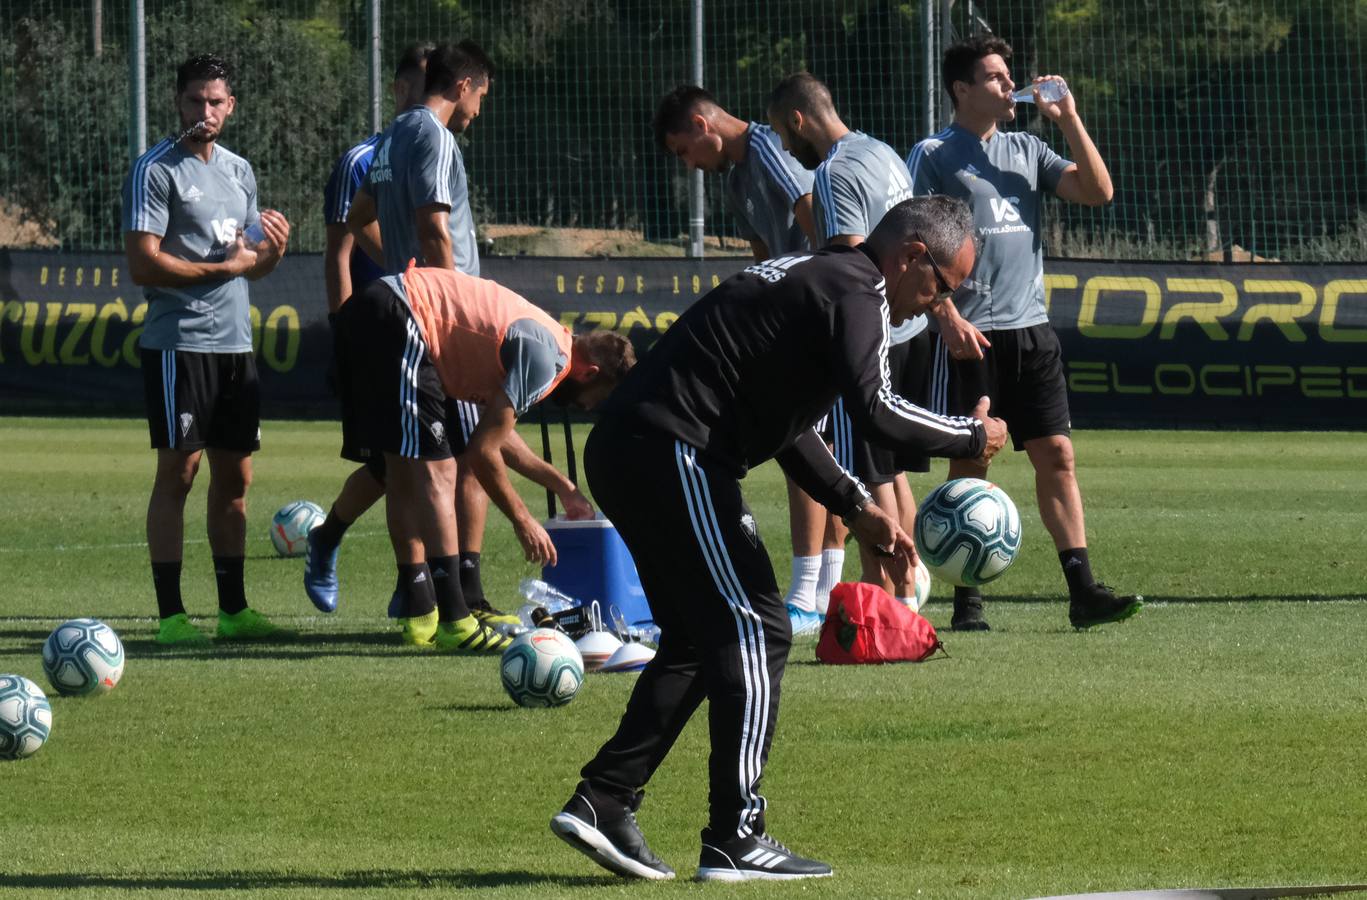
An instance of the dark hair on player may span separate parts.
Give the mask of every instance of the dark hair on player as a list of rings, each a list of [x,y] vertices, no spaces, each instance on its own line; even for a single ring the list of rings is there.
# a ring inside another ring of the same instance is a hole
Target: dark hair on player
[[[835,109],[831,93],[824,83],[808,72],[800,72],[785,77],[772,91],[765,106],[770,116],[784,122],[795,109],[809,116],[822,118],[835,115]]]
[[[988,33],[957,42],[945,50],[942,62],[942,78],[944,89],[949,96],[954,107],[958,108],[953,86],[955,82],[974,83],[974,64],[989,55],[999,55],[1005,60],[1010,60],[1013,48],[1004,40]]]
[[[178,67],[176,85],[177,94],[183,93],[191,82],[202,81],[224,80],[230,95],[232,92],[232,84],[235,74],[231,65],[226,59],[214,54],[199,54],[189,58]]]
[[[667,149],[665,141],[668,135],[681,133],[687,130],[690,117],[702,107],[707,105],[718,106],[714,96],[701,87],[693,85],[680,85],[674,89],[661,100],[652,121],[652,127],[657,144],[663,149]]]
[[[474,85],[493,80],[495,70],[493,62],[477,44],[467,39],[455,44],[446,43],[437,46],[428,54],[426,71],[425,94],[431,96],[444,93],[457,83],[469,77]]]
[[[597,329],[592,331],[574,335],[573,340],[573,354],[586,356],[592,364],[599,366],[599,373],[596,379],[606,379],[618,384],[636,363],[636,358],[633,346],[624,336],[615,331]]]
[[[973,238],[976,249],[980,249],[971,211],[963,201],[946,195],[930,195],[901,201],[886,212],[867,239],[869,245],[880,258],[902,246],[907,239],[917,236],[941,266],[945,265],[957,255],[966,240]]]
[[[412,44],[405,48],[395,67],[394,76],[396,80],[406,78],[413,74],[422,72],[430,54],[435,48],[435,43],[428,41],[422,41]]]

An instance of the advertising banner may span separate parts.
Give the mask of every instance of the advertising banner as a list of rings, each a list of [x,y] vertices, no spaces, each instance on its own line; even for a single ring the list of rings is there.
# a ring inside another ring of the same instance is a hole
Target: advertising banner
[[[1050,316],[1063,346],[1074,424],[1079,427],[1202,427],[1356,429],[1367,427],[1367,274],[1361,266],[1260,264],[1238,265],[1049,260],[1044,283]],[[32,251],[0,251],[0,414],[59,413],[94,415],[142,414],[143,394],[137,342],[146,308],[141,289],[131,283],[121,254],[62,254]],[[520,257],[485,259],[482,273],[536,302],[572,329],[614,328],[629,336],[642,352],[696,299],[749,263],[744,259],[568,259]],[[333,417],[337,407],[324,382],[331,349],[320,255],[291,255],[271,275],[251,285],[253,335],[266,417]]]

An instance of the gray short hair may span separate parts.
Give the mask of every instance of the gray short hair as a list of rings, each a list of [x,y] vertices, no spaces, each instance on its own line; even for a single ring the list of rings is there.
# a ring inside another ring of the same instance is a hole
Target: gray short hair
[[[944,266],[957,255],[965,240],[973,238],[975,251],[980,250],[970,209],[963,201],[944,195],[932,195],[905,200],[890,208],[868,238],[873,249],[881,255],[887,250],[900,245],[913,234],[919,235],[935,259]]]

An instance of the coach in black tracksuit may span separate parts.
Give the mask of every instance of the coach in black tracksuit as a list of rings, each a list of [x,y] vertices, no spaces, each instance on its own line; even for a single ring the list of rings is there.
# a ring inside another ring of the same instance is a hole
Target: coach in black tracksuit
[[[585,448],[585,471],[594,496],[633,554],[661,636],[658,653],[641,674],[617,732],[582,771],[583,781],[551,828],[578,849],[619,874],[659,879],[675,874],[649,850],[633,819],[644,786],[704,697],[710,702],[710,821],[703,833],[700,879],[798,878],[831,874],[829,865],[797,856],[767,836],[759,783],[776,722],[780,685],[792,634],[768,556],[739,488],[747,469],[772,458],[811,496],[848,520],[855,536],[910,565],[916,554],[911,540],[834,459],[812,427],[840,396],[859,430],[887,446],[954,458],[987,458],[1004,444],[1005,424],[986,417],[985,401],[971,418],[937,416],[891,393],[886,355],[888,328],[944,299],[971,270],[975,256],[971,215],[959,200],[930,197],[904,201],[891,209],[864,245],[782,257],[753,264],[700,299],[680,317],[609,398]]]

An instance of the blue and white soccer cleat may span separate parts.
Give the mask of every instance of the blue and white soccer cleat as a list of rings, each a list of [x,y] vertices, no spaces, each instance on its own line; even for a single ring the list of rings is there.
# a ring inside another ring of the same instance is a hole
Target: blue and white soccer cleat
[[[791,604],[787,604],[786,607],[790,621],[793,636],[815,633],[819,631],[824,621],[824,617],[814,611],[803,610]]]
[[[315,540],[316,529],[308,534],[304,576],[304,585],[306,594],[317,609],[325,613],[331,613],[336,610],[339,597],[339,585],[336,570],[340,545],[332,547],[330,551],[323,550]]]

